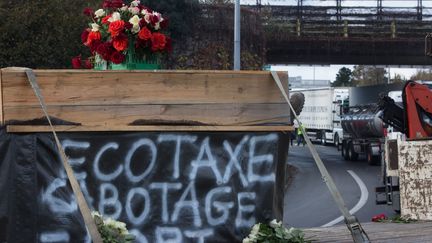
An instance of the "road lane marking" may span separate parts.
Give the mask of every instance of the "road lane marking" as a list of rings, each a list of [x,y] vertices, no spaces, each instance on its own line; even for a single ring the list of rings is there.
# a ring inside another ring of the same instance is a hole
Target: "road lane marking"
[[[361,195],[359,200],[355,206],[350,210],[348,211],[352,214],[354,214],[362,208],[366,203],[368,198],[368,194],[369,194],[366,186],[364,183],[356,173],[351,170],[347,170],[348,173],[352,176],[359,187],[361,192]],[[327,227],[332,226],[344,220],[343,216],[341,216],[320,227]]]

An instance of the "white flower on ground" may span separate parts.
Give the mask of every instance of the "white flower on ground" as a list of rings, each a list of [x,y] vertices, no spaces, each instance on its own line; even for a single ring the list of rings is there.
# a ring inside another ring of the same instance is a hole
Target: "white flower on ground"
[[[253,241],[247,237],[243,239],[242,243],[253,243]]]
[[[258,224],[255,224],[252,229],[250,235],[249,233],[249,237],[251,240],[255,240],[257,239],[260,227],[260,226],[259,222]]]
[[[103,17],[105,15],[105,11],[103,9],[99,9],[95,11],[94,14],[96,17],[97,18]]]
[[[91,26],[92,27],[91,31],[95,32],[99,31],[100,26],[98,24],[94,23],[92,23]]]
[[[282,226],[282,222],[280,221],[276,221],[278,220],[274,219],[268,224],[273,228],[277,228]]]
[[[93,217],[96,216],[101,217],[102,218],[101,214],[97,211],[92,211],[91,214]]]
[[[116,12],[114,12],[108,20],[110,22],[112,22],[117,21],[121,19],[121,17],[120,13]]]

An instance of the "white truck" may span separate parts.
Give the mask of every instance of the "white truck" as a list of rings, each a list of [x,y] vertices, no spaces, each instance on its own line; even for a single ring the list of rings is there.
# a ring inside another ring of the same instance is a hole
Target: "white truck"
[[[305,89],[292,90],[291,93],[299,92],[303,93],[305,97],[305,101],[303,109],[299,116],[300,120],[306,128],[308,136],[313,140],[321,142],[323,144],[331,143],[338,147],[342,140],[343,136],[343,131],[341,125],[341,121],[340,117],[344,101],[348,103],[349,92],[349,88],[329,88]]]

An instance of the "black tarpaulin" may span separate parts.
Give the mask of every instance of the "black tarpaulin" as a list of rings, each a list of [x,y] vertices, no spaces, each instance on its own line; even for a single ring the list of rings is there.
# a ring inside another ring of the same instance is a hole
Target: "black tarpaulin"
[[[284,133],[260,132],[134,132],[108,133],[61,133],[60,138],[90,207],[110,217],[127,223],[128,229],[137,236],[137,242],[163,242],[168,240],[186,242],[239,242],[246,236],[253,224],[282,218],[285,161],[288,147],[287,137]],[[87,242],[88,238],[82,219],[50,133],[7,134],[3,128],[0,132],[0,236],[0,242]]]

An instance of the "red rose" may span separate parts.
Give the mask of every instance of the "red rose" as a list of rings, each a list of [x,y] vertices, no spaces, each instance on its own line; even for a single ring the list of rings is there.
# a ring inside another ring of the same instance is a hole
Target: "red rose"
[[[85,45],[90,46],[94,41],[98,41],[101,40],[101,33],[98,31],[90,31],[88,35],[87,42],[86,41]]]
[[[132,29],[133,25],[131,23],[127,22],[125,22],[125,29]]]
[[[151,14],[149,19],[152,26],[153,26],[157,25],[155,24],[159,22],[159,17],[156,15]]]
[[[114,8],[121,8],[123,5],[123,1],[121,0],[112,0],[111,3],[111,7]]]
[[[73,57],[71,61],[72,65],[73,68],[76,69],[80,69],[81,67],[81,55],[78,56],[74,57]]]
[[[144,27],[139,31],[138,36],[139,38],[143,40],[147,40],[151,39],[152,35],[151,31],[148,28]]]
[[[104,60],[110,60],[111,58],[111,56],[114,51],[113,47],[112,47],[111,43],[108,42],[100,44],[97,48],[96,51],[99,55],[101,55]]]
[[[89,36],[90,29],[86,29],[81,33],[81,37],[82,43],[86,43],[88,39],[88,34]]]
[[[125,56],[120,52],[114,51],[116,52],[113,52],[110,59],[113,63],[118,64],[122,63],[125,59]]]
[[[386,214],[377,214],[379,215],[374,215],[376,216],[372,217],[372,221],[375,222],[379,222],[384,220],[388,218],[384,215]]]
[[[84,63],[84,68],[88,69],[92,69],[93,67],[93,66],[92,62],[88,59],[86,59]]]
[[[94,12],[91,8],[87,7],[83,10],[83,14],[90,17],[94,17]]]
[[[166,29],[167,28],[169,23],[169,19],[168,18],[164,18],[160,23],[160,28],[162,29]]]
[[[118,51],[123,51],[127,49],[128,47],[128,39],[126,35],[119,35],[118,37],[113,39],[113,47]]]
[[[159,50],[162,51],[165,47],[167,40],[165,35],[160,33],[153,33],[151,40],[152,44],[151,50],[154,51],[154,52]]]
[[[139,25],[141,28],[146,26],[147,25],[147,21],[146,23],[145,18],[142,18],[139,23]]]
[[[122,20],[116,20],[118,21],[114,21],[109,24],[109,28],[108,30],[111,34],[112,37],[116,37],[117,36],[123,31],[125,26],[125,22]]]
[[[109,20],[108,22],[109,17],[110,19],[112,15],[110,14],[102,18],[101,22],[103,23],[101,24],[110,24]]]
[[[105,8],[121,8],[123,4],[123,1],[121,0],[104,0],[102,7]]]
[[[89,47],[91,52],[91,53],[95,53],[97,49],[99,46],[100,44],[101,46],[101,41],[99,40],[97,41],[93,41]]]

